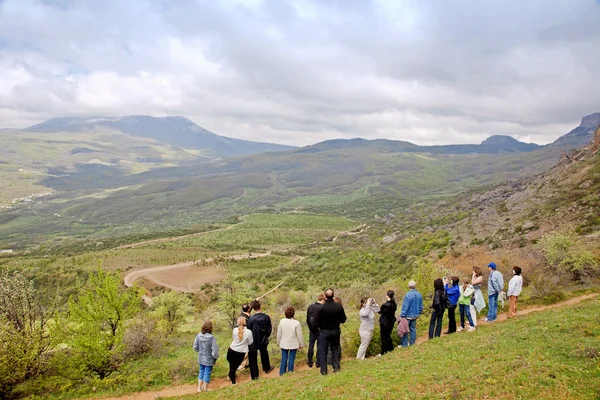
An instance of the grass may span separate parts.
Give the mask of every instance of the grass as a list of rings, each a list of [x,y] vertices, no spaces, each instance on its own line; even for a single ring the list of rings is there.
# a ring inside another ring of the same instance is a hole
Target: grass
[[[248,215],[243,222],[227,230],[216,231],[205,234],[162,243],[158,246],[165,249],[174,248],[193,248],[215,250],[286,250],[311,243],[329,236],[335,235],[341,231],[357,226],[357,222],[340,217],[333,216],[306,214],[272,214],[259,213]]]
[[[519,399],[548,398],[591,399],[600,397],[600,366],[598,356],[600,349],[600,302],[597,298],[575,306],[539,312],[494,325],[481,327],[473,334],[462,333],[428,342],[405,351],[397,351],[381,358],[372,358],[362,362],[353,360],[343,364],[341,373],[321,378],[316,371],[299,372],[280,379],[261,380],[200,395],[207,399],[227,398],[312,399],[322,398],[335,399],[359,398],[386,399],[398,398],[417,399],[468,399],[491,398]],[[426,321],[419,321],[421,327]]]

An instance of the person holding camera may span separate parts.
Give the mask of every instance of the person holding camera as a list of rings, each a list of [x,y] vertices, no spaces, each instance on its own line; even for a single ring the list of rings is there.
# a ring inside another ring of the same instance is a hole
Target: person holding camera
[[[394,348],[391,336],[396,319],[395,314],[397,310],[397,305],[394,297],[396,293],[392,290],[388,290],[386,295],[387,301],[381,305],[379,313],[380,315],[381,355],[394,350]]]
[[[380,307],[373,298],[363,298],[361,300],[359,315],[361,323],[359,329],[359,333],[361,341],[357,354],[357,359],[364,359],[368,348],[372,338],[375,324],[375,313],[380,312]]]

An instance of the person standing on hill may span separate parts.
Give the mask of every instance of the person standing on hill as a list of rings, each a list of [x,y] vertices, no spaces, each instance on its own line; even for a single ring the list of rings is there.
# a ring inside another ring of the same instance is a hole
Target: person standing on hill
[[[219,348],[216,340],[212,334],[213,329],[213,325],[211,321],[205,321],[201,329],[201,332],[197,335],[192,348],[198,353],[199,372],[198,379],[198,392],[207,391],[210,380],[213,367],[219,356]]]
[[[251,311],[252,309],[250,305],[251,304],[245,303],[242,306],[242,311],[240,315],[240,317],[241,317],[245,318],[246,322],[246,324],[251,315]],[[248,364],[248,354],[246,354],[241,364],[238,368],[239,371],[243,371],[246,367]]]
[[[516,316],[517,312],[517,301],[518,297],[522,291],[523,279],[521,275],[522,269],[516,265],[513,269],[513,276],[509,282],[508,287],[507,295],[509,300],[509,309],[508,318]]]
[[[272,332],[272,326],[270,317],[262,312],[261,304],[257,299],[252,303],[252,307],[255,313],[248,320],[247,326],[252,332],[254,340],[250,347],[248,355],[249,365],[251,377],[254,380],[258,379],[259,375],[258,362],[258,352],[260,352],[262,367],[263,371],[268,374],[275,368],[271,367],[268,350],[269,339]]]
[[[236,384],[236,372],[244,357],[249,351],[249,346],[253,344],[253,335],[251,331],[246,328],[246,322],[245,318],[240,316],[237,320],[237,327],[233,328],[232,336],[233,340],[228,350],[227,356],[227,360],[229,363],[229,373],[228,377],[232,384]]]
[[[319,328],[316,319],[318,311],[325,301],[325,297],[323,293],[319,293],[317,297],[317,301],[309,306],[307,310],[307,314],[306,321],[309,331],[309,339],[308,352],[307,356],[308,358],[307,362],[309,367],[312,368],[313,366],[313,360],[315,343],[318,341],[319,332]],[[320,365],[318,354],[318,346],[317,348],[316,367],[319,369]]]
[[[396,293],[392,290],[388,290],[386,296],[387,301],[381,305],[379,313],[380,315],[381,355],[394,350],[394,348],[391,337],[394,325],[396,321],[395,314],[397,310],[397,305],[394,297]]]
[[[474,291],[473,287],[470,283],[470,278],[466,276],[463,280],[463,284],[460,288],[460,296],[458,302],[459,306],[460,320],[460,326],[457,331],[462,331],[465,327],[465,314],[469,322],[469,327],[467,331],[470,332],[474,331],[476,329],[470,312],[471,300]]]
[[[280,377],[287,372],[293,372],[296,355],[298,349],[304,347],[304,341],[300,322],[295,319],[294,320],[295,310],[292,306],[285,309],[285,318],[280,321],[277,334],[277,342],[282,351],[282,356],[280,366]]]
[[[439,278],[434,281],[434,295],[433,302],[431,308],[433,309],[430,322],[429,331],[429,339],[433,339],[435,337],[440,337],[441,335],[442,325],[444,312],[448,305],[448,302],[442,279]]]
[[[346,315],[343,306],[333,301],[334,293],[332,288],[325,290],[325,303],[318,309],[317,316],[317,326],[319,327],[318,350],[318,355],[320,367],[320,371],[322,375],[327,375],[327,357],[328,349],[331,348],[333,359],[333,371],[337,373],[340,369],[339,351],[341,330],[340,332],[340,325],[346,322]]]
[[[402,318],[407,318],[409,330],[402,338],[401,348],[415,345],[416,341],[416,321],[423,311],[423,302],[421,293],[416,290],[416,282],[412,280],[408,283],[409,290],[406,294],[403,301],[400,316]]]
[[[448,320],[449,322],[448,329],[444,334],[450,334],[455,333],[457,329],[455,312],[457,307],[458,300],[460,296],[460,290],[459,286],[460,278],[452,275],[451,280],[451,284],[450,286],[446,278],[444,276],[445,289],[448,301]]]
[[[361,300],[359,315],[361,323],[359,329],[359,333],[361,341],[357,354],[357,359],[364,359],[368,348],[372,338],[375,322],[375,313],[379,312],[380,308],[377,304],[374,299],[370,298],[368,299],[363,297]]]
[[[486,306],[484,298],[481,289],[482,284],[483,280],[483,274],[481,268],[477,266],[472,266],[472,273],[471,284],[473,287],[474,292],[471,298],[471,302],[470,311],[474,326],[477,327],[477,313],[481,311]]]
[[[490,262],[488,266],[490,272],[488,280],[488,299],[489,309],[487,318],[484,319],[485,322],[493,322],[497,319],[498,303],[498,297],[502,294],[503,290],[504,282],[502,273],[496,270],[497,266],[494,262]]]

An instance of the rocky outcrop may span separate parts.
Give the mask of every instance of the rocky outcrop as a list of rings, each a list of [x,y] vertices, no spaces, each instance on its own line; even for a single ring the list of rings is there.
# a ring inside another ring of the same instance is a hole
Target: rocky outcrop
[[[591,154],[593,154],[597,153],[600,149],[600,124],[599,124],[596,129],[594,134],[594,138],[591,145],[590,150]]]

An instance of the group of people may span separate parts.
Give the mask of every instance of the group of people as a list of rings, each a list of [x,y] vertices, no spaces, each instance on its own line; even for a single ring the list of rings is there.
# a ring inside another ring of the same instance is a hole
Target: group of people
[[[391,335],[397,322],[397,333],[401,340],[400,348],[414,345],[416,341],[416,323],[423,311],[423,297],[416,288],[416,281],[410,281],[398,317],[396,313],[398,308],[393,290],[387,290],[386,300],[381,306],[372,298],[361,298],[359,314],[360,320],[359,334],[361,341],[356,358],[364,359],[371,341],[375,326],[375,315],[379,314],[381,349],[379,356],[394,350]],[[429,328],[429,339],[441,336],[444,312],[448,309],[448,329],[445,334],[463,331],[468,320],[467,333],[476,330],[478,312],[486,306],[481,289],[483,278],[481,268],[474,266],[470,277],[460,278],[455,276],[436,279],[434,283],[434,294],[431,307],[432,311]],[[307,308],[306,323],[309,329],[308,356],[308,366],[312,368],[315,362],[321,374],[327,376],[329,363],[335,372],[340,371],[341,351],[341,332],[340,325],[345,323],[347,318],[341,300],[334,296],[334,290],[330,288],[317,296],[317,301]],[[274,369],[270,363],[268,347],[272,326],[270,317],[262,311],[260,301],[242,305],[242,312],[232,333],[232,341],[227,353],[229,368],[228,379],[236,385],[236,372],[247,360],[252,380],[259,379],[258,355],[260,351],[263,372],[269,374]],[[504,284],[503,275],[498,270],[494,262],[487,265],[489,269],[488,286],[488,313],[484,321],[493,322],[497,319],[498,301],[503,301],[506,295],[509,300],[509,318],[517,314],[517,299],[521,292],[523,283],[520,267],[513,267],[513,276],[509,283],[507,293],[503,292]],[[277,343],[281,350],[280,375],[293,371],[297,352],[305,346],[301,323],[295,318],[295,308],[287,307],[277,329]],[[219,356],[218,344],[212,334],[213,324],[206,320],[192,347],[197,351],[200,368],[198,379],[198,392],[207,390],[213,366]],[[455,311],[458,306],[461,326],[457,327]],[[315,344],[317,349],[315,358]]]

